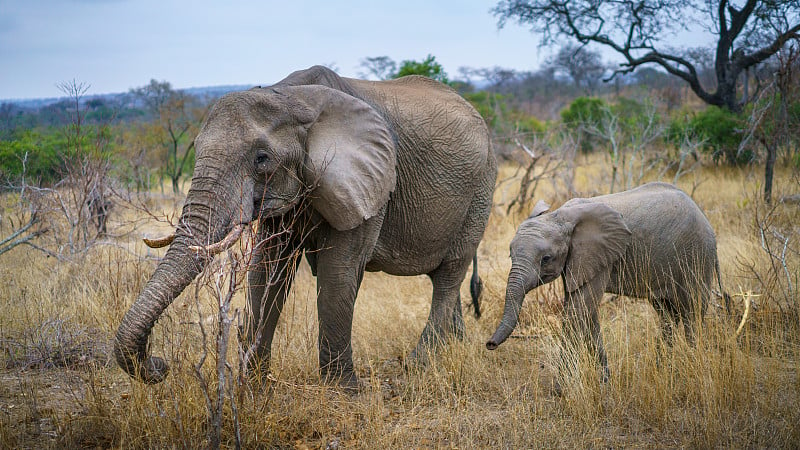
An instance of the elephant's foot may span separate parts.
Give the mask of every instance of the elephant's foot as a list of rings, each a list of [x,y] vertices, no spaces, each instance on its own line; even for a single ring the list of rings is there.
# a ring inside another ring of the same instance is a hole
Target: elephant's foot
[[[419,346],[413,350],[409,356],[402,361],[404,367],[406,371],[412,371],[416,369],[421,369],[427,367],[429,364],[434,350],[431,348]]]
[[[325,371],[321,372],[321,378],[324,383],[335,386],[350,394],[356,394],[363,391],[365,387],[365,385],[357,376],[354,371],[351,370],[346,372],[338,372]]]
[[[270,372],[270,357],[262,358],[254,357],[247,362],[246,369],[242,378],[249,386],[255,390],[264,390],[272,379]]]
[[[437,353],[446,345],[448,341],[452,342],[453,339],[460,339],[464,336],[459,337],[456,330],[447,330],[447,332],[436,332],[426,326],[416,346],[404,363],[408,367],[426,367]]]

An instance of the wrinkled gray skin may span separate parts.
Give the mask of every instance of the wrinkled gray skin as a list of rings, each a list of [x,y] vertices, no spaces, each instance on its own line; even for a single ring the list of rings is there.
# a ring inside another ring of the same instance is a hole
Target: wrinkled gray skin
[[[628,191],[591,198],[574,198],[553,212],[545,213],[549,206],[539,201],[530,217],[521,224],[510,246],[512,262],[507,284],[504,314],[498,329],[486,344],[488,349],[493,350],[507,339],[517,324],[520,309],[526,293],[561,276],[564,284],[564,335],[569,338],[581,338],[596,354],[603,368],[604,380],[608,375],[608,367],[598,320],[598,305],[604,292],[649,299],[660,315],[664,340],[671,345],[674,324],[682,322],[687,342],[694,343],[695,314],[703,318],[715,270],[719,282],[719,269],[714,232],[702,211],[685,193],[671,185],[663,183],[650,183]]]
[[[226,95],[214,105],[196,139],[196,166],[174,242],[120,325],[115,342],[115,356],[120,366],[133,377],[148,383],[162,382],[169,368],[161,358],[148,356],[147,340],[157,318],[209,262],[210,257],[197,256],[186,247],[194,243],[218,243],[235,225],[260,220],[259,242],[288,226],[291,232],[281,235],[284,251],[275,253],[275,238],[255,248],[255,263],[248,271],[248,299],[252,313],[245,327],[245,342],[255,342],[257,332],[262,334],[254,366],[267,368],[273,336],[298,261],[286,258],[294,249],[303,249],[317,281],[319,326],[319,362],[323,378],[350,386],[357,384],[352,361],[351,332],[354,304],[364,271],[382,271],[396,275],[428,274],[434,287],[429,318],[414,353],[419,356],[446,337],[464,333],[459,289],[487,224],[497,170],[486,125],[477,112],[450,88],[426,78],[413,76],[391,81],[375,82],[343,78],[326,68],[317,66],[293,73],[275,85]],[[266,261],[279,261],[278,265],[268,271]]]

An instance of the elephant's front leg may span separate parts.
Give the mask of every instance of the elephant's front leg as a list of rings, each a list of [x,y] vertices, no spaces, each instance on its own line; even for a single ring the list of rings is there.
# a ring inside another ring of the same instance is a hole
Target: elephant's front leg
[[[383,217],[373,217],[355,229],[346,231],[328,230],[316,255],[317,288],[318,292],[317,303],[319,322],[319,361],[322,380],[335,382],[344,387],[354,389],[359,388],[359,382],[354,370],[351,339],[355,300],[364,274],[364,270],[378,237]]]
[[[253,262],[248,274],[248,301],[250,309],[244,331],[245,351],[251,350],[252,354],[248,362],[248,371],[255,375],[268,373],[269,368],[271,349],[276,327],[300,260],[301,253],[291,240],[276,242],[266,239],[266,227],[262,227],[253,254]]]
[[[428,320],[416,347],[411,355],[412,362],[419,364],[427,364],[428,354],[437,350],[448,338],[455,337],[459,339],[463,338],[465,331],[461,308],[460,293],[460,287],[469,265],[470,261],[455,260],[450,262],[445,262],[434,271],[429,274],[433,287],[432,301]]]
[[[604,349],[598,314],[598,307],[610,275],[606,273],[597,276],[573,292],[567,292],[565,297],[563,334],[565,338],[570,340],[568,347],[578,351],[581,345],[587,347],[596,357],[602,369],[602,381],[607,381],[609,377],[609,371],[606,354]]]

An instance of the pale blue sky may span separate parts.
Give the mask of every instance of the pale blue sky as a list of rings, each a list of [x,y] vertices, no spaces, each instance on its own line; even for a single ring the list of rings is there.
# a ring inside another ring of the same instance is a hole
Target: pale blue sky
[[[334,65],[342,76],[357,76],[362,58],[386,55],[397,61],[434,55],[452,78],[461,66],[480,67],[498,66],[520,70],[535,70],[551,53],[537,47],[537,36],[511,22],[498,31],[495,18],[488,12],[496,1],[420,0],[384,1],[286,0],[282,1],[62,0],[0,0],[0,99],[55,97],[62,95],[55,84],[73,80],[90,84],[89,94],[124,92],[146,84],[152,79],[168,81],[176,88],[238,84],[271,84],[295,70],[317,64]]]

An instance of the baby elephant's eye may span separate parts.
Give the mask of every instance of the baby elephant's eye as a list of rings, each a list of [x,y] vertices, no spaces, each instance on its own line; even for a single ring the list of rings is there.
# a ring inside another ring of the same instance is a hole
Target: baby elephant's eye
[[[548,264],[551,260],[553,258],[549,255],[544,255],[541,260],[541,264],[544,265]]]

